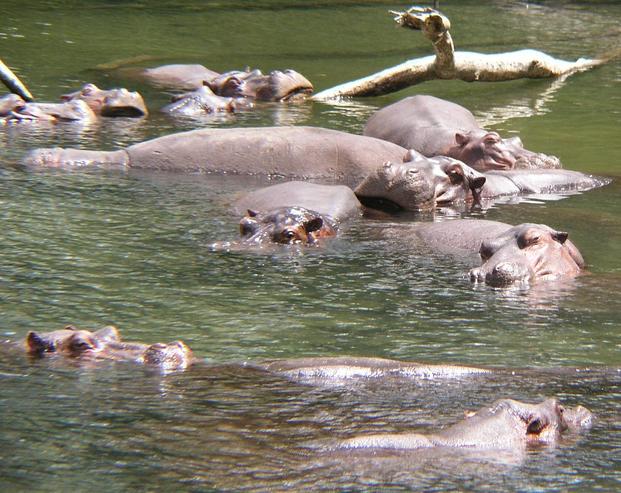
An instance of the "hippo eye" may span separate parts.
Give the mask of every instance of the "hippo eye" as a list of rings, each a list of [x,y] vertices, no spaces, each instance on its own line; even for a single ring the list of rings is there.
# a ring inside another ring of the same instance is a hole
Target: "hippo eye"
[[[500,140],[499,136],[490,134],[491,135],[488,135],[484,138],[483,143],[486,145],[494,145],[500,142]]]
[[[94,85],[90,84],[88,84],[84,86],[82,90],[82,95],[88,96],[89,95],[93,92],[94,88]]]
[[[459,173],[456,169],[450,169],[447,174],[452,184],[459,184],[463,182],[463,175]]]
[[[408,177],[415,177],[419,172],[420,171],[416,168],[409,168],[406,173]]]
[[[518,248],[522,249],[527,247],[538,243],[541,239],[541,235],[536,233],[532,233],[528,234],[525,234],[518,237]]]
[[[287,230],[283,232],[283,237],[288,240],[292,240],[295,236],[295,234],[294,232],[290,230]]]

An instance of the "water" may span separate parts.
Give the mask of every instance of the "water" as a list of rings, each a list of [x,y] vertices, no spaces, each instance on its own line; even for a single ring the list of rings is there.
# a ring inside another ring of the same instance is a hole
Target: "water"
[[[157,113],[170,95],[135,81],[128,72],[96,68],[120,60],[146,56],[143,67],[175,62],[200,63],[219,71],[252,65],[262,69],[295,68],[320,90],[430,52],[420,34],[394,28],[386,11],[407,6],[380,2],[225,2],[88,2],[6,2],[0,8],[0,54],[40,100],[54,100],[86,82],[137,89],[144,95],[152,114],[143,121],[106,121],[88,128],[73,125],[0,127],[0,208],[3,233],[0,239],[0,337],[18,341],[30,330],[53,330],[68,323],[91,328],[115,323],[126,340],[149,342],[184,339],[199,358],[216,365],[165,376],[129,365],[104,365],[94,368],[48,360],[34,362],[0,350],[0,486],[6,491],[140,491],[425,490],[617,491],[621,480],[620,380],[621,190],[621,65],[618,61],[562,81],[519,81],[491,85],[432,81],[396,94],[338,105],[311,103],[290,107],[270,103],[233,119],[175,121]],[[385,232],[431,216],[355,223],[325,249],[255,253],[211,252],[209,243],[235,238],[238,218],[227,209],[236,192],[259,184],[246,180],[150,173],[28,172],[16,166],[28,148],[59,145],[111,150],[156,136],[203,126],[317,125],[358,133],[375,109],[417,92],[455,100],[501,133],[518,134],[531,149],[558,155],[567,168],[613,177],[611,186],[556,201],[534,199],[518,204],[497,205],[480,216],[511,223],[540,222],[568,231],[588,262],[590,274],[562,284],[549,283],[524,291],[472,287],[465,274],[476,260],[419,253]],[[532,402],[547,396],[590,407],[599,417],[592,432],[553,448],[536,449],[515,463],[481,460],[427,463],[419,458],[335,458],[322,449],[336,439],[371,431],[431,430],[461,419],[463,413],[505,396]],[[440,2],[452,23],[457,48],[490,52],[532,47],[569,60],[618,48],[621,5],[611,2],[516,2]],[[387,380],[332,387],[300,385],[279,377],[228,364],[270,358],[357,355],[490,366],[509,372],[451,383]]]

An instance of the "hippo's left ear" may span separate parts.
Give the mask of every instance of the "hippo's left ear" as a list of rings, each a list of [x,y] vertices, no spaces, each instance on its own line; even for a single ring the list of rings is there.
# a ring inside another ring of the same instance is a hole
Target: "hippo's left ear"
[[[118,329],[114,326],[105,326],[94,333],[95,336],[102,342],[108,343],[111,342],[120,342],[120,337]]]
[[[323,219],[320,217],[316,217],[304,223],[304,227],[307,233],[308,233],[320,230],[323,226]]]
[[[462,146],[466,145],[469,141],[470,140],[468,135],[460,132],[455,133],[455,141],[457,145]]]
[[[26,338],[26,343],[29,353],[38,355],[42,355],[45,351],[49,349],[49,346],[40,335],[33,331],[29,331]]]

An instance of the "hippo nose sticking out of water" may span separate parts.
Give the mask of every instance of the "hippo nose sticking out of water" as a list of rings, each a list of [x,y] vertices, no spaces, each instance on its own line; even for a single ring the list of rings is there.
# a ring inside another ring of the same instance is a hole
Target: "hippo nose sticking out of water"
[[[557,231],[545,225],[535,224],[522,224],[513,227],[494,238],[482,241],[479,251],[483,264],[469,272],[472,282],[484,282],[489,285],[499,287],[538,280],[552,280],[563,276],[572,277],[578,274],[584,268],[585,263],[580,253],[573,243],[567,240],[568,233]]]

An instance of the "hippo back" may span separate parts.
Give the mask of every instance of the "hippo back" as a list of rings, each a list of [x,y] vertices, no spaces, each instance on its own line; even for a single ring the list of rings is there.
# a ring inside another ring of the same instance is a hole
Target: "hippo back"
[[[397,144],[408,149],[414,149],[426,156],[442,155],[446,148],[445,142],[454,142],[454,136],[457,131],[467,131],[480,128],[470,111],[460,105],[428,95],[418,95],[409,97],[383,108],[370,117],[364,129],[364,135],[383,139]]]
[[[203,129],[165,136],[128,147],[130,167],[164,170],[230,174],[253,175],[307,179],[324,179],[353,186],[386,160],[401,161],[407,151],[401,147],[378,139],[315,127],[259,127],[253,128]]]
[[[260,211],[268,211],[276,208],[297,206],[312,210],[331,217],[338,222],[360,215],[362,207],[352,190],[348,187],[341,185],[325,185],[296,181],[291,181],[267,187],[248,193],[234,203],[234,212],[244,214],[248,209]]]

